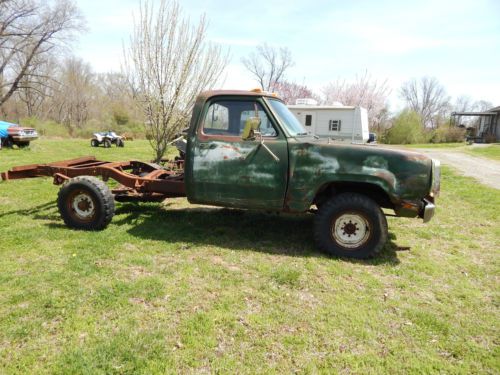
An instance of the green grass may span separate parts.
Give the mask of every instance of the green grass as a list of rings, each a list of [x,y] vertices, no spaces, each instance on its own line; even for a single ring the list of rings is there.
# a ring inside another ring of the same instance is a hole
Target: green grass
[[[484,157],[495,160],[500,160],[500,144],[492,144],[487,146],[481,147],[469,147],[465,149],[465,152],[475,156],[479,156]]]
[[[0,182],[0,348],[0,373],[148,374],[157,373],[391,373],[498,373],[500,352],[498,346],[500,225],[499,221],[500,193],[445,169],[437,216],[427,225],[416,219],[388,218],[391,239],[379,257],[368,262],[329,258],[315,250],[311,233],[312,215],[292,217],[188,205],[184,199],[169,200],[163,204],[117,204],[117,213],[109,227],[101,232],[72,231],[62,224],[55,203],[57,191],[50,178]],[[93,154],[109,160],[152,158],[146,142],[130,142],[122,149],[91,149],[86,141],[63,141],[39,140],[28,150],[0,150],[0,167],[2,171],[13,166]]]

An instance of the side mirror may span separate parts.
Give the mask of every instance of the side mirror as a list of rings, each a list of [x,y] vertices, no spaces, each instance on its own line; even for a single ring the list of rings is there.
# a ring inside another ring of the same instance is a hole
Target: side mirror
[[[250,117],[246,120],[245,125],[242,134],[242,140],[250,140],[255,139],[255,133],[259,130],[261,123],[261,119],[258,117]]]
[[[244,129],[242,135],[242,140],[246,141],[247,140],[255,140],[258,135],[260,144],[256,147],[255,152],[257,152],[258,148],[261,147],[265,149],[271,156],[275,162],[279,162],[280,160],[264,142],[264,139],[260,131],[259,131],[261,123],[261,119],[258,117],[251,117],[246,120]],[[247,158],[254,153],[252,152],[246,156]]]

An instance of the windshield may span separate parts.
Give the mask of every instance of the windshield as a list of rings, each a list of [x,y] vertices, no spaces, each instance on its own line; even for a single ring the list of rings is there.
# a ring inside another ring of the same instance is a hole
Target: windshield
[[[285,104],[280,101],[272,99],[268,99],[268,102],[277,116],[281,124],[286,127],[287,131],[291,136],[304,135],[308,134],[304,127],[302,125],[286,106]]]

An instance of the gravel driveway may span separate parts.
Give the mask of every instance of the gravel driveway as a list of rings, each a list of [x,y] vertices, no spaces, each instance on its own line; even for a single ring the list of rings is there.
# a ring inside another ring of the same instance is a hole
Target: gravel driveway
[[[466,176],[472,177],[484,184],[497,189],[500,189],[500,162],[480,157],[472,156],[456,150],[423,149],[415,150],[426,154],[433,158],[440,160],[442,164],[451,166]]]

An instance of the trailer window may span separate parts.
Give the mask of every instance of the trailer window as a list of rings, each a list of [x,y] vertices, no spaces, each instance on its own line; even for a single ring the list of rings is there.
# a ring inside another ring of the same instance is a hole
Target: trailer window
[[[329,120],[329,131],[340,131],[341,129],[341,120]]]
[[[312,115],[305,115],[305,126],[311,126],[312,122]]]

